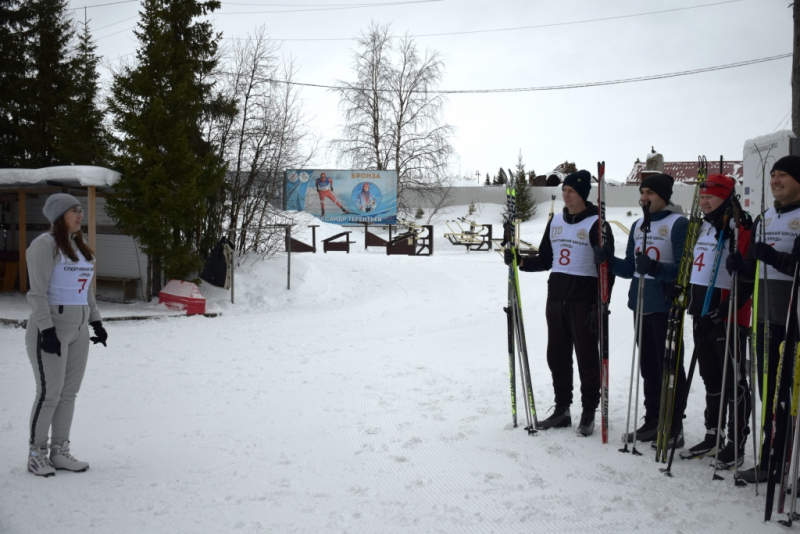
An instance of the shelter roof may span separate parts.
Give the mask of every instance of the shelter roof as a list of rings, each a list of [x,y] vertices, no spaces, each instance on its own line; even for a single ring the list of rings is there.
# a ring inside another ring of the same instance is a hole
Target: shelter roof
[[[121,174],[115,171],[101,167],[93,166],[56,166],[37,169],[0,169],[0,187],[34,185],[53,185],[73,187],[111,187],[119,181]]]
[[[663,172],[673,177],[677,183],[693,184],[696,180],[698,168],[698,161],[690,161],[688,162],[664,162],[663,167]],[[722,174],[733,177],[738,183],[743,179],[743,170],[742,161],[725,161],[723,164],[723,170]],[[635,184],[641,182],[641,174],[645,167],[645,162],[635,162],[627,180],[627,184]],[[708,161],[708,170],[709,174],[714,174],[719,172],[719,162]]]

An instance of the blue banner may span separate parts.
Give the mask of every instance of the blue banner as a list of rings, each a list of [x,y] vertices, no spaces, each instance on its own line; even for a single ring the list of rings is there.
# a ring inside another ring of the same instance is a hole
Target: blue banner
[[[345,225],[365,223],[376,224],[397,224],[397,171],[338,170],[291,169],[286,171],[286,210],[304,211],[313,215],[326,222]]]

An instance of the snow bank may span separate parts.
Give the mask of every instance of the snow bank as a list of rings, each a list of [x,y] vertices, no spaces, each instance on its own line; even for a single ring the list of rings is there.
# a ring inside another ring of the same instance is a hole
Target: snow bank
[[[0,169],[0,184],[12,184],[17,183],[32,184],[50,181],[56,182],[77,180],[83,186],[112,186],[119,181],[121,176],[118,172],[101,167],[91,166],[57,166],[38,169]]]

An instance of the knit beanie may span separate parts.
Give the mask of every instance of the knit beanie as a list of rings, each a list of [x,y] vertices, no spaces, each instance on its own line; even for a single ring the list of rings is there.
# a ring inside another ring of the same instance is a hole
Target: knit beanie
[[[73,207],[81,205],[80,201],[71,195],[62,193],[58,193],[49,196],[46,201],[43,208],[43,212],[46,218],[53,224],[66,212]]]
[[[734,179],[728,176],[720,174],[713,174],[708,177],[701,187],[700,193],[702,194],[715,196],[724,200],[728,199],[735,190],[735,183]]]
[[[653,191],[667,203],[669,204],[673,191],[674,178],[669,175],[663,173],[659,173],[643,179],[640,184],[639,190],[641,194],[642,188],[647,188]]]
[[[800,182],[800,156],[790,155],[791,156],[786,156],[776,161],[771,170],[771,172],[778,171],[784,171],[797,181]]]
[[[562,190],[564,186],[570,186],[579,194],[584,201],[586,201],[591,190],[591,174],[586,170],[580,170],[567,176],[562,183]]]

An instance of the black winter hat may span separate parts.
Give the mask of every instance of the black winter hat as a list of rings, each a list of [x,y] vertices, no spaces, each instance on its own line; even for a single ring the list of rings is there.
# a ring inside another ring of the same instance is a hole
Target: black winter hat
[[[674,178],[669,175],[662,173],[645,178],[641,181],[639,189],[641,194],[642,188],[647,188],[653,191],[666,202],[669,204],[673,191]]]
[[[567,176],[562,183],[562,190],[564,186],[570,186],[581,196],[584,201],[586,201],[591,190],[591,174],[585,170],[581,170]]]
[[[771,172],[777,171],[781,171],[785,172],[791,176],[797,181],[800,182],[800,156],[790,155],[791,156],[786,156],[776,161],[771,170]]]

